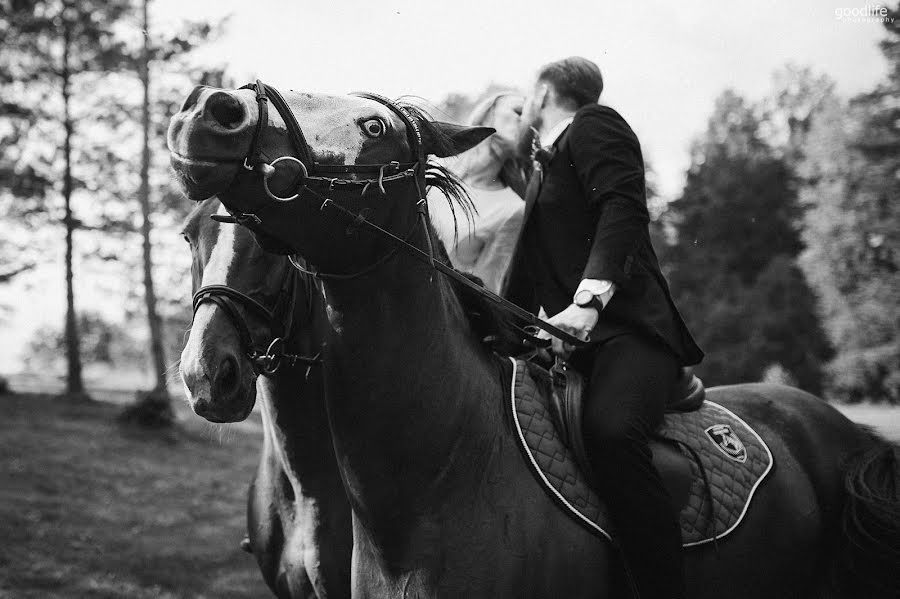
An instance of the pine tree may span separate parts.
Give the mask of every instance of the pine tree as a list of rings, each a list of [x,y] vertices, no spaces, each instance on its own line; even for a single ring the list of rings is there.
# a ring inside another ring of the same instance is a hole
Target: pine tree
[[[54,213],[47,201],[61,199],[65,241],[66,316],[65,321],[67,366],[66,391],[70,397],[85,397],[74,294],[74,258],[75,232],[80,224],[73,207],[73,194],[87,183],[75,174],[76,146],[81,122],[74,110],[74,99],[102,74],[120,67],[124,59],[124,45],[111,31],[110,25],[123,18],[132,8],[127,0],[45,0],[29,1],[3,0],[0,21],[0,71],[4,88],[2,103],[13,111],[7,113],[12,133],[20,137],[11,140],[14,151],[5,151],[2,170],[11,175],[4,178],[3,190],[17,200],[24,199],[23,205],[7,199],[8,206],[20,214]]]
[[[119,261],[127,273],[142,272],[144,309],[151,332],[149,346],[155,377],[155,397],[166,397],[161,413],[170,411],[165,393],[166,366],[161,321],[153,278],[153,226],[175,227],[187,207],[171,184],[165,142],[165,125],[181,99],[197,80],[221,78],[221,70],[201,71],[186,64],[186,56],[216,33],[216,27],[207,23],[185,23],[180,29],[149,36],[145,3],[137,11],[130,0],[75,2],[71,0],[46,0],[35,3],[0,0],[0,75],[4,87],[0,88],[0,142],[0,208],[10,216],[10,226],[33,238],[53,228],[53,222],[65,223],[68,310],[66,319],[69,391],[76,394],[83,389],[75,301],[75,269],[89,253],[91,262]],[[18,246],[6,241],[0,246],[0,272],[12,274],[34,262],[29,255],[19,260],[12,259]],[[131,242],[139,233],[142,244]],[[140,258],[131,249],[140,247]]]
[[[698,372],[711,384],[764,379],[770,367],[786,371],[794,382],[815,393],[821,390],[821,364],[829,355],[829,346],[816,316],[814,298],[794,260],[803,247],[797,227],[801,213],[793,173],[783,158],[776,155],[763,137],[763,122],[756,109],[735,93],[728,90],[719,97],[705,135],[693,146],[692,163],[682,196],[669,206],[667,217],[677,231],[675,243],[663,251],[675,300],[707,356]]]
[[[800,262],[819,296],[825,324],[837,354],[829,366],[829,395],[845,401],[873,400],[900,403],[900,279],[900,207],[895,199],[900,195],[900,133],[895,125],[900,117],[900,11],[893,11],[894,23],[885,23],[889,36],[881,45],[890,67],[888,79],[871,92],[846,102],[831,94],[815,116],[803,149],[804,157],[798,170],[805,181],[799,197],[807,208],[804,219],[804,238],[807,248]]]
[[[141,152],[140,183],[137,195],[140,206],[140,233],[142,242],[141,265],[143,284],[143,302],[149,333],[149,346],[154,379],[154,389],[138,394],[138,403],[127,408],[123,416],[127,420],[158,427],[170,425],[174,420],[167,384],[166,346],[157,290],[154,279],[152,232],[152,217],[154,213],[166,210],[178,214],[183,213],[186,204],[180,194],[171,189],[152,189],[151,172],[159,163],[154,163],[153,154],[167,156],[164,146],[166,126],[177,105],[172,99],[180,99],[185,91],[161,90],[152,78],[151,71],[162,64],[166,75],[180,70],[179,83],[185,86],[191,85],[193,76],[197,76],[201,82],[222,77],[221,71],[207,71],[199,74],[184,65],[181,59],[192,50],[209,39],[215,28],[206,22],[185,24],[180,31],[169,35],[151,36],[151,24],[149,16],[149,0],[141,0],[141,15],[142,43],[133,56],[133,64],[140,80],[141,94],[140,114]],[[161,96],[154,102],[151,95],[155,92]],[[150,195],[158,196],[155,202]]]

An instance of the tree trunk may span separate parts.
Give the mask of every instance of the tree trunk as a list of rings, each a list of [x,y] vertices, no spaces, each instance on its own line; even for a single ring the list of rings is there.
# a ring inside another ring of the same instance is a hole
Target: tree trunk
[[[143,254],[142,254],[145,301],[150,337],[150,348],[155,385],[152,391],[138,394],[138,404],[132,409],[126,411],[125,418],[143,425],[156,427],[167,426],[174,421],[172,408],[166,385],[166,364],[163,341],[162,324],[157,311],[157,303],[152,274],[151,216],[149,177],[150,159],[150,81],[149,70],[150,62],[148,6],[149,0],[142,0],[142,14],[144,34],[143,53],[139,63],[140,77],[143,89],[142,116],[143,145],[140,176],[139,201],[141,206],[142,222],[141,229]]]
[[[67,304],[65,326],[65,339],[67,363],[67,377],[66,392],[70,397],[85,398],[80,350],[80,342],[75,307],[73,281],[74,277],[73,266],[73,236],[76,225],[71,206],[71,199],[73,188],[71,167],[73,126],[70,110],[70,83],[71,75],[69,61],[69,55],[71,48],[70,30],[66,18],[64,5],[63,26],[63,45],[61,78],[64,115],[64,160],[63,195],[65,207],[64,221],[66,232],[65,271]]]

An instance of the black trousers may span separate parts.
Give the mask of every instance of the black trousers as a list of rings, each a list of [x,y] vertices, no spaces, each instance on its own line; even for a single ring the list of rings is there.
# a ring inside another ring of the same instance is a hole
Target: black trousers
[[[681,535],[676,510],[657,470],[653,464],[649,444],[650,436],[662,421],[666,404],[680,369],[676,356],[661,344],[642,336],[629,334],[612,338],[598,347],[573,356],[572,364],[588,377],[589,384],[584,410],[583,431],[587,453],[604,499],[617,529],[624,556],[642,599],[681,599],[685,596]]]

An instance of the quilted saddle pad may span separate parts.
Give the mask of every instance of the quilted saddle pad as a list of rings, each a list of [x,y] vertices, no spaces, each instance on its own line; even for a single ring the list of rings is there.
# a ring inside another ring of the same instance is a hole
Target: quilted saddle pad
[[[700,409],[692,412],[666,414],[663,424],[657,432],[662,436],[690,447],[702,463],[709,485],[707,490],[700,468],[691,452],[684,452],[689,458],[693,477],[689,499],[680,514],[683,545],[688,548],[721,539],[737,528],[745,514],[756,489],[772,468],[773,458],[769,449],[757,433],[731,411],[713,402],[705,401]],[[509,404],[520,445],[538,480],[563,509],[590,530],[611,540],[612,527],[605,506],[578,465],[574,454],[564,442],[546,397],[532,378],[525,363],[511,358],[513,366]]]

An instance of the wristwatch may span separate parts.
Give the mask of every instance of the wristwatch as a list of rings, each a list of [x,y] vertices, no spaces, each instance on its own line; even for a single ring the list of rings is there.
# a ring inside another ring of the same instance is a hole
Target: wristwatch
[[[595,295],[589,290],[583,289],[574,295],[574,304],[583,308],[592,307],[596,309],[598,313],[602,312],[604,306],[599,297]]]

